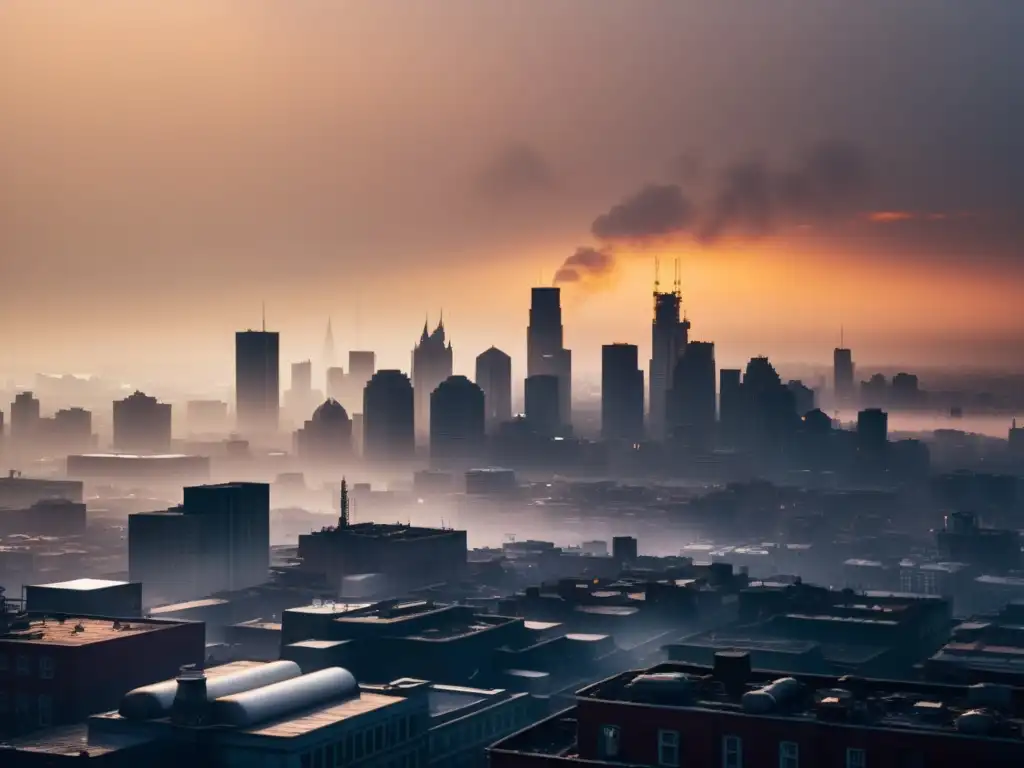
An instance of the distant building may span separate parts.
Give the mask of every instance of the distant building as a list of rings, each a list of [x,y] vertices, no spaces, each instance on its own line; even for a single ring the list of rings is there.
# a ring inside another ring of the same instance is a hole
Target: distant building
[[[326,398],[341,401],[346,399],[346,390],[347,378],[343,367],[338,366],[328,368],[326,372]]]
[[[855,396],[855,389],[854,380],[855,370],[851,349],[840,347],[834,350],[833,361],[833,375],[835,399],[839,405],[851,405]]]
[[[83,482],[73,480],[59,480],[24,477],[18,472],[12,470],[5,476],[0,476],[0,507],[19,508],[27,508],[39,502],[57,499],[62,499],[77,503],[83,502]]]
[[[464,376],[450,376],[438,385],[430,397],[430,455],[433,460],[450,460],[477,461],[485,447],[485,393],[479,386]]]
[[[312,416],[295,434],[296,449],[300,459],[306,461],[336,465],[351,458],[353,449],[352,423],[344,407],[337,400],[329,399],[316,409]]]
[[[442,318],[433,332],[428,333],[428,327],[425,321],[421,336],[412,353],[412,378],[415,406],[415,432],[418,437],[425,438],[430,436],[430,425],[431,395],[441,382],[453,375],[453,351],[450,341],[447,341]]]
[[[313,409],[320,395],[312,389],[312,362],[308,360],[291,364],[291,388],[285,392],[285,403],[290,416],[294,418],[298,415],[305,415]]]
[[[492,346],[476,358],[476,383],[484,392],[485,400],[486,418],[485,422],[488,433],[495,433],[501,424],[512,419],[512,386],[511,357],[499,349]]]
[[[279,333],[249,330],[236,333],[235,386],[237,427],[244,435],[276,433],[279,426],[280,404],[280,388]]]
[[[561,425],[572,426],[572,360],[571,351],[564,348],[563,329],[560,302],[560,287],[536,287],[531,290],[531,304],[527,334],[527,378],[542,375],[556,376],[559,383],[559,414],[556,422]]]
[[[349,352],[348,361],[349,375],[354,385],[354,391],[358,393],[361,406],[361,395],[364,387],[376,371],[375,353],[371,351],[364,351],[354,350]]]
[[[0,507],[0,535],[21,534],[63,537],[83,535],[86,531],[87,525],[86,504],[60,498],[51,498],[37,501],[25,508],[14,508]]]
[[[743,427],[743,405],[741,385],[742,370],[738,369],[720,369],[719,374],[719,429],[723,444],[727,447],[733,448],[737,446]]]
[[[25,588],[26,607],[27,612],[52,616],[60,615],[126,618],[138,618],[142,616],[142,593],[141,584],[128,582],[99,579],[81,578],[64,582],[40,585],[30,585]]]
[[[681,295],[677,263],[677,273],[672,292],[660,292],[656,283],[654,294],[654,315],[652,325],[652,356],[650,361],[649,384],[649,434],[655,439],[661,440],[668,436],[668,397],[673,385],[673,378],[677,361],[687,346],[689,339],[690,322],[681,316]]]
[[[888,442],[888,416],[886,412],[877,408],[870,408],[858,412],[857,426],[856,430],[858,455],[863,459],[871,463],[880,465],[884,464]]]
[[[210,457],[181,454],[113,454],[72,454],[67,457],[66,468],[68,476],[77,479],[102,480],[141,480],[189,483],[205,480],[210,476]]]
[[[228,403],[218,400],[191,400],[186,403],[186,419],[188,430],[192,433],[217,432],[227,431],[228,425]]]
[[[797,415],[802,417],[816,407],[814,390],[798,380],[790,380],[787,385],[788,389],[793,393],[793,399]]]
[[[402,371],[385,369],[376,372],[365,387],[363,399],[363,456],[373,461],[406,460],[415,455],[415,425],[414,390],[408,377]]]
[[[713,343],[689,341],[675,368],[672,387],[669,396],[669,414],[671,425],[671,436],[691,449],[706,451],[713,447],[716,419],[716,368]]]
[[[185,487],[182,506],[163,512],[130,514],[128,533],[130,579],[143,582],[147,604],[185,599],[193,599],[219,591],[240,589],[264,583],[269,575],[269,485],[260,483],[230,483]]]
[[[40,401],[34,397],[31,391],[17,393],[10,407],[10,435],[12,444],[20,448],[33,447],[37,439],[40,419]]]
[[[525,384],[525,415],[527,423],[531,429],[538,433],[552,435],[557,434],[562,426],[561,418],[560,395],[561,385],[557,376],[545,374],[540,374],[527,377]]]
[[[117,451],[148,453],[165,453],[169,451],[171,439],[172,408],[170,404],[161,403],[155,398],[138,391],[128,397],[113,404],[113,445]]]
[[[638,348],[633,344],[611,344],[602,346],[602,390],[601,394],[602,436],[605,440],[639,441],[644,437],[644,376],[639,367]]]

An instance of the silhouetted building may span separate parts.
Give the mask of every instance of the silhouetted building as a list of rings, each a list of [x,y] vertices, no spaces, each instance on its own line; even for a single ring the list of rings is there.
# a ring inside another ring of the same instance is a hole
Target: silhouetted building
[[[679,279],[679,266],[677,261],[673,292],[660,292],[656,281],[654,295],[654,315],[652,325],[652,356],[650,361],[649,384],[649,434],[656,439],[663,439],[668,436],[668,394],[672,389],[676,363],[688,344],[690,322],[681,316],[681,295]]]
[[[40,401],[34,397],[32,391],[17,393],[10,407],[10,435],[12,444],[20,448],[33,447],[38,439],[40,416]]]
[[[572,365],[571,352],[564,347],[560,300],[560,289],[556,287],[534,287],[531,292],[531,304],[527,334],[527,378],[539,375],[552,375],[559,379],[559,412],[558,422],[567,426],[571,425],[572,399]]]
[[[414,391],[409,378],[399,370],[383,369],[375,373],[365,387],[363,410],[363,453],[366,458],[381,461],[410,459],[415,454]]]
[[[754,450],[761,459],[773,461],[783,457],[801,423],[796,410],[794,395],[782,382],[777,372],[766,357],[755,357],[748,362],[741,386],[744,413],[743,426],[743,443],[750,449]]]
[[[38,501],[24,508],[0,507],[0,535],[20,534],[34,536],[49,536],[62,537],[82,535],[86,532],[87,524],[86,504],[59,498],[52,498]]]
[[[188,430],[192,433],[217,432],[224,432],[228,426],[228,403],[218,400],[189,400],[186,405],[186,418]]]
[[[451,343],[447,341],[442,318],[432,333],[428,333],[428,327],[425,321],[419,341],[412,353],[412,379],[415,401],[415,434],[420,437],[428,437],[430,433],[430,401],[431,395],[438,385],[453,374],[453,352]]]
[[[218,591],[242,589],[264,583],[269,576],[269,485],[261,483],[229,483],[225,484],[185,487],[183,505],[163,512],[140,513],[129,516],[129,569],[131,580],[143,582],[147,605],[159,598],[163,603],[181,599],[192,599]]]
[[[346,377],[344,368],[339,366],[327,368],[326,375],[326,396],[330,399],[341,400],[345,398],[346,392]],[[365,381],[362,385],[365,386]]]
[[[559,406],[560,384],[558,377],[546,374],[539,374],[527,377],[525,384],[525,412],[526,420],[531,429],[541,434],[554,435],[561,429],[562,425],[560,419],[561,410]]]
[[[719,414],[720,432],[724,445],[728,447],[736,447],[742,430],[743,422],[743,403],[741,389],[741,381],[742,371],[738,369],[721,369],[719,373]]]
[[[485,445],[485,393],[479,386],[464,376],[450,376],[438,385],[430,396],[430,458],[437,460],[478,460]]]
[[[669,398],[669,415],[672,427],[672,437],[691,449],[703,451],[709,450],[713,445],[716,420],[716,369],[713,343],[690,341],[678,361],[673,376],[673,383]]]
[[[276,433],[279,427],[280,401],[280,390],[279,333],[250,330],[236,333],[236,409],[237,427],[244,434]]]
[[[128,397],[113,404],[113,444],[116,450],[128,452],[155,453],[168,452],[171,441],[172,405],[161,403],[155,398],[137,391]]]
[[[1016,459],[1024,459],[1024,428],[1018,427],[1016,419],[1014,419],[1008,432],[1008,450],[1011,456]]]
[[[83,501],[83,485],[82,481],[47,479],[24,477],[18,472],[12,470],[5,476],[0,477],[0,507],[19,508],[28,507],[38,502],[56,499],[63,499],[78,503]]]
[[[75,407],[56,411],[51,420],[44,420],[47,442],[51,445],[59,448],[61,453],[65,452],[85,450],[91,447],[94,442],[92,430],[92,413],[82,408]]]
[[[644,376],[639,367],[637,346],[628,344],[611,344],[602,346],[602,390],[601,395],[602,435],[605,440],[619,440],[638,441],[642,439],[644,431]]]
[[[844,405],[850,404],[855,396],[854,381],[854,366],[851,349],[840,347],[834,350],[833,363],[833,373],[835,398],[838,403]]]
[[[638,557],[638,543],[636,538],[629,536],[618,536],[613,538],[612,545],[612,556],[615,561],[625,566],[629,566],[634,565]]]
[[[924,399],[924,393],[919,387],[919,381],[916,375],[901,372],[896,374],[892,380],[889,401],[889,405],[894,408],[913,409],[921,406]]]
[[[812,410],[816,407],[814,390],[804,385],[802,381],[796,380],[790,380],[787,385],[788,389],[793,393],[794,403],[797,415],[801,417]]]
[[[334,399],[328,399],[315,410],[312,416],[295,434],[296,449],[301,461],[336,465],[349,459],[352,454],[352,423],[344,407]]]
[[[875,469],[880,469],[884,466],[888,444],[888,416],[886,412],[877,408],[870,408],[859,411],[856,431],[858,456],[863,464]]]
[[[512,416],[512,399],[511,390],[512,386],[511,357],[499,349],[492,346],[479,355],[476,360],[476,383],[483,390],[485,398],[485,422],[488,433],[496,432],[500,424],[510,420]]]
[[[861,382],[860,391],[860,402],[864,407],[873,408],[881,408],[887,405],[889,401],[890,390],[888,381],[882,373],[876,373],[869,380]]]
[[[1019,570],[1022,561],[1020,533],[1016,530],[981,528],[975,515],[965,512],[954,512],[946,516],[944,528],[937,533],[936,538],[940,554],[944,560],[987,568],[989,572],[1006,572]]]

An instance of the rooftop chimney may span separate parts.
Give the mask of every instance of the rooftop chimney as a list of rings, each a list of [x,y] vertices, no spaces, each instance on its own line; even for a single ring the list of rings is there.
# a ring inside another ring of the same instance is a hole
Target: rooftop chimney
[[[713,676],[722,683],[727,693],[732,696],[739,696],[744,692],[751,675],[751,662],[749,653],[745,651],[717,651],[714,656]]]
[[[176,679],[177,688],[171,711],[171,719],[174,724],[193,727],[205,725],[208,706],[207,695],[207,682],[205,673],[194,665],[188,665],[180,668],[179,674]]]

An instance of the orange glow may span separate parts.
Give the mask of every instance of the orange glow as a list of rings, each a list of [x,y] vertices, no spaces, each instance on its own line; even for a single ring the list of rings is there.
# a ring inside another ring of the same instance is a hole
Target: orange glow
[[[867,217],[868,220],[875,223],[888,223],[908,221],[916,218],[916,215],[910,212],[902,211],[879,211],[869,213]]]

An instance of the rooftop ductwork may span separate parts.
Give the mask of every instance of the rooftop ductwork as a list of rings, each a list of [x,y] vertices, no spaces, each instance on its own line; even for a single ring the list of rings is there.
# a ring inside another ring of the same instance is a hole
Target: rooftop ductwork
[[[358,682],[348,670],[338,667],[332,667],[245,692],[218,698],[212,705],[212,720],[215,724],[244,728],[329,702],[351,698],[359,694]]]

